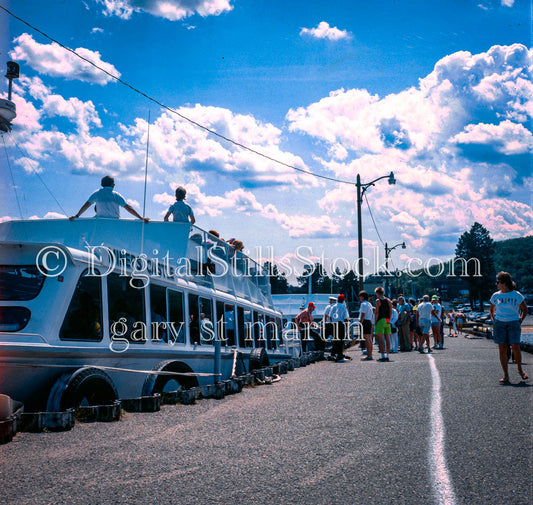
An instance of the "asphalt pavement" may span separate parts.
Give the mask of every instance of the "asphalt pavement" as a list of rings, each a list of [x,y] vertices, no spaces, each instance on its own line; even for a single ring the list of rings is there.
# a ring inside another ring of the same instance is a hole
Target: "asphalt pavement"
[[[445,350],[432,353],[441,384],[437,393],[429,356],[415,352],[392,354],[390,363],[362,362],[359,348],[348,350],[354,360],[341,363],[323,361],[292,371],[275,384],[247,388],[240,394],[220,400],[203,400],[195,405],[164,406],[160,412],[149,414],[126,414],[119,423],[76,424],[72,431],[60,433],[19,433],[11,443],[0,447],[1,504],[122,504],[233,505],[248,504],[357,505],[361,504],[458,505],[529,505],[533,504],[532,380],[521,382],[514,365],[510,365],[511,386],[501,386],[497,346],[487,339],[445,338]],[[442,434],[441,466],[434,464],[435,430]],[[444,475],[453,495],[442,498],[436,490]],[[440,411],[445,427],[435,425],[435,395],[440,393]],[[523,353],[526,372],[533,376],[532,355]]]

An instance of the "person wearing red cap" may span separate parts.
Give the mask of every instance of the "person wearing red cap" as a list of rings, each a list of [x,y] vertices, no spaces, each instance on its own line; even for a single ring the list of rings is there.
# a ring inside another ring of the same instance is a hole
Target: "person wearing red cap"
[[[302,347],[302,351],[305,352],[307,348],[307,342],[311,341],[310,332],[310,327],[313,322],[313,317],[312,313],[316,307],[313,302],[309,302],[307,308],[301,311],[295,318],[295,322],[298,328],[300,335]]]

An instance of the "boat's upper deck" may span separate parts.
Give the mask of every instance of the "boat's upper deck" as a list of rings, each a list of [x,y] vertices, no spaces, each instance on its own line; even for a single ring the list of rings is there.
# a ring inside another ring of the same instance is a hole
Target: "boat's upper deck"
[[[94,218],[72,220],[62,219],[11,221],[0,223],[0,242],[15,244],[60,244],[73,252],[77,251],[102,253],[101,246],[126,254],[131,258],[145,255],[149,262],[159,261],[159,265],[169,264],[180,277],[192,282],[272,307],[269,278],[263,267],[242,253],[237,251],[229,244],[216,238],[200,228],[185,223],[159,222],[152,221],[146,224],[139,220]]]

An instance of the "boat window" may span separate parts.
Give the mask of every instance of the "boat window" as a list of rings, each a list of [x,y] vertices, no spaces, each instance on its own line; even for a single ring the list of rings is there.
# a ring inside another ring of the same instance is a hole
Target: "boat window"
[[[189,294],[189,320],[190,340],[192,344],[200,344],[199,314],[199,297],[193,294]]]
[[[192,294],[189,294],[189,326],[191,337],[191,343],[203,345],[212,344],[215,336],[215,328],[213,322],[213,313],[212,300]]]
[[[251,310],[244,309],[243,318],[244,316],[245,346],[248,347],[254,347],[253,321],[253,315]]]
[[[276,332],[277,340],[275,337],[274,342],[274,347],[276,348],[282,345],[283,345],[283,327],[282,320],[281,318],[277,318],[275,319],[276,327]]]
[[[168,342],[168,332],[166,322],[168,320],[167,315],[166,288],[150,282],[150,303],[151,325],[151,337],[153,342]]]
[[[86,270],[81,276],[78,282],[60,331],[60,340],[78,340],[99,341],[103,338],[102,329],[102,311],[101,278],[92,275],[88,275]]]
[[[7,307],[0,307],[0,332],[14,332],[22,330],[28,323],[31,315],[30,310],[25,307],[20,307],[11,306]]]
[[[245,336],[244,313],[244,309],[238,305],[237,310],[237,317],[238,337],[239,347],[245,347]]]
[[[183,304],[183,292],[168,289],[167,294],[168,292],[168,321],[171,326],[168,327],[170,341],[176,343],[185,343],[185,324]]]
[[[265,347],[264,321],[264,315],[261,313],[254,312],[254,328],[255,346],[260,347]]]
[[[24,266],[12,266],[4,265],[0,267],[0,300],[5,301],[25,301],[33,299],[38,295],[42,288],[46,276],[34,265]]]
[[[216,301],[217,317],[217,334],[221,341],[222,345],[228,346],[232,346],[236,345],[235,336],[235,308],[233,304],[225,303],[221,301]]]
[[[267,348],[270,349],[276,348],[277,343],[274,339],[276,338],[276,333],[275,322],[274,318],[270,316],[266,316],[265,330],[266,344]]]
[[[199,301],[200,303],[200,328],[201,344],[212,344],[215,337],[213,319],[212,300],[205,298],[201,297]]]
[[[109,311],[111,338],[120,339],[126,339],[133,343],[144,343],[146,340],[146,325],[144,309],[144,293],[143,284],[141,279],[133,279],[113,273],[107,275],[107,280]]]
[[[235,325],[235,305],[226,303],[224,305],[224,316],[226,336],[226,344],[229,346],[236,346]]]

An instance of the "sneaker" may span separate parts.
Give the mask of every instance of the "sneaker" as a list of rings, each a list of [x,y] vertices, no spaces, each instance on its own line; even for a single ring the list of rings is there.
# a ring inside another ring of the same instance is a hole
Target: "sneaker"
[[[427,353],[432,353],[433,351],[432,350],[428,348]]]
[[[389,362],[389,358],[387,356],[386,358],[384,357],[382,358],[380,358],[376,361],[381,362]]]
[[[373,360],[373,357],[371,356],[367,356],[363,358],[361,358],[361,361],[368,361]]]
[[[422,354],[423,354],[425,353],[423,348],[418,348],[418,352]]]
[[[345,359],[342,357],[343,358],[339,358],[335,359],[335,362],[339,363],[340,362],[345,362]]]

